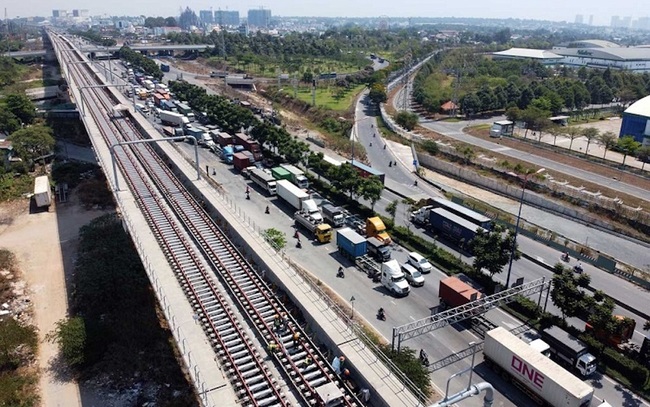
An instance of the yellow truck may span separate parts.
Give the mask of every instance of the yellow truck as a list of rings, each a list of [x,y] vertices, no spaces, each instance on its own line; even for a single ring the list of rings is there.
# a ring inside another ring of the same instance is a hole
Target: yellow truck
[[[374,237],[376,238],[386,245],[393,243],[390,237],[386,231],[386,227],[380,217],[371,217],[366,220],[366,237]]]
[[[330,225],[319,220],[315,219],[308,214],[304,212],[299,211],[294,214],[294,219],[296,223],[301,225],[314,234],[315,238],[321,243],[326,243],[332,241],[332,229]]]

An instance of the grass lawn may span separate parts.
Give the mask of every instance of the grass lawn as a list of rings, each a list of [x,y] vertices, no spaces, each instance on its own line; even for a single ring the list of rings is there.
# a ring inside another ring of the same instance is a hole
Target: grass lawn
[[[346,90],[337,98],[336,92],[339,88],[335,86],[331,86],[329,88],[316,88],[316,106],[321,106],[332,110],[345,111],[351,106],[356,96],[364,89],[365,85],[360,85]],[[311,87],[299,87],[297,91],[297,98],[306,102],[311,103],[312,99]],[[293,96],[293,90],[287,87],[286,91]]]

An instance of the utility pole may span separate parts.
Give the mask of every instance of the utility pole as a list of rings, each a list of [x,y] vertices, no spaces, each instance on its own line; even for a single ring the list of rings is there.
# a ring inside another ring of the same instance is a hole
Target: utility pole
[[[315,100],[316,96],[316,81],[314,78],[312,81],[312,105],[315,106],[316,106]]]

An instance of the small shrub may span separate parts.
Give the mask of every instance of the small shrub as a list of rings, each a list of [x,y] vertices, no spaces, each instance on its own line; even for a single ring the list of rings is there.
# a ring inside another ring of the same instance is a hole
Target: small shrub
[[[50,341],[58,344],[63,358],[69,366],[78,366],[83,364],[85,360],[86,342],[86,332],[84,320],[80,316],[67,319],[60,320],[56,323],[56,327],[52,332],[48,333],[47,338]]]

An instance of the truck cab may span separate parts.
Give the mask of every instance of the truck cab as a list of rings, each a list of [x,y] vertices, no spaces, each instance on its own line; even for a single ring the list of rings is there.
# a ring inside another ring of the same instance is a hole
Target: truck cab
[[[386,231],[386,228],[382,220],[377,216],[375,217],[371,217],[366,220],[366,233],[367,237],[375,237],[387,245],[393,243],[390,237]]]
[[[319,223],[323,221],[323,219],[322,215],[319,210],[318,207],[313,199],[309,199],[302,201],[302,211],[306,213],[316,221]]]
[[[327,220],[333,224],[333,226],[338,227],[343,226],[345,220],[342,209],[330,204],[326,204],[321,207],[323,215]]]
[[[367,247],[368,253],[378,261],[383,262],[387,261],[391,259],[391,251],[388,245],[378,239],[374,237],[367,238]]]
[[[390,261],[382,263],[381,268],[381,284],[393,294],[398,297],[406,297],[410,292],[410,287],[404,276],[404,275],[397,260],[390,260]]]

